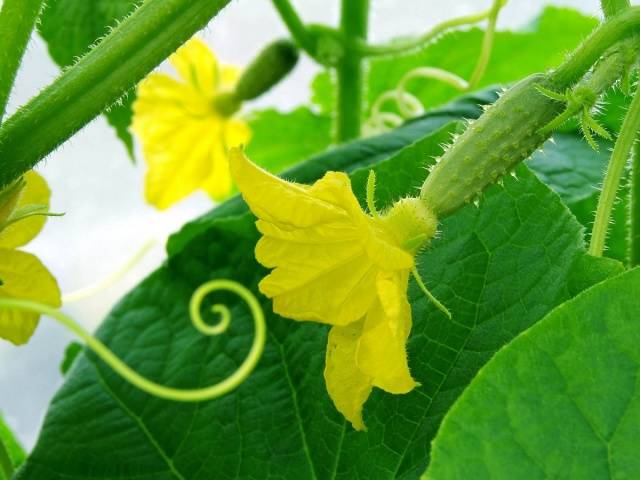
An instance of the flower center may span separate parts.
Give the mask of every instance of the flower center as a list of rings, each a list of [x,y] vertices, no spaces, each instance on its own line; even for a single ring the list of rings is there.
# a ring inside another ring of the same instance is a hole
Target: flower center
[[[380,217],[380,221],[384,224],[387,229],[392,232],[401,248],[413,254],[430,241],[435,236],[438,222],[434,213],[418,198],[409,197],[402,199],[397,202],[386,212]]]

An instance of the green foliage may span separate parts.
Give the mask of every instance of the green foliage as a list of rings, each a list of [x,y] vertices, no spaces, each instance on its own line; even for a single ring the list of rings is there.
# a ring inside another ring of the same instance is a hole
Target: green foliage
[[[0,414],[0,441],[4,446],[11,462],[14,468],[17,468],[25,462],[26,454],[19,442],[4,421]],[[0,468],[0,480],[11,480],[9,479],[5,479],[2,468]]]
[[[596,19],[585,16],[573,10],[547,7],[537,19],[521,31],[504,31],[496,33],[494,47],[487,70],[478,87],[496,84],[507,84],[518,80],[532,73],[543,72],[562,63],[565,53],[576,47],[597,24]],[[368,76],[368,101],[370,105],[384,92],[395,87],[407,72],[417,67],[428,66],[441,68],[468,79],[474,68],[482,41],[482,29],[474,28],[466,31],[457,30],[446,34],[425,48],[401,57],[388,57],[372,60]],[[408,89],[428,108],[440,105],[459,94],[454,88],[441,82],[416,80]],[[333,104],[333,89],[331,77],[325,73],[315,79],[313,101],[325,112],[330,112]]]
[[[636,451],[640,440],[640,392],[638,388],[640,327],[637,321],[640,314],[637,292],[640,288],[640,270],[634,270],[599,285],[558,308],[496,355],[479,374],[447,414],[433,446],[433,460],[426,477],[432,480],[471,478],[477,479],[552,478],[575,479],[640,478],[640,462]]]
[[[423,386],[407,396],[391,396],[377,391],[365,407],[365,419],[370,430],[362,434],[349,429],[327,397],[322,374],[327,330],[315,324],[297,323],[274,315],[263,296],[270,331],[265,354],[255,373],[236,392],[214,401],[196,405],[170,403],[147,396],[122,381],[91,354],[81,358],[53,402],[35,452],[16,478],[82,478],[90,471],[93,478],[114,479],[142,475],[165,478],[416,478],[428,463],[429,444],[444,413],[493,353],[570,296],[570,284],[576,286],[574,262],[584,255],[581,227],[553,193],[523,167],[518,180],[509,178],[502,187],[491,187],[479,209],[470,205],[444,221],[440,238],[417,259],[426,282],[455,315],[451,323],[412,285],[409,292],[415,324],[409,347],[411,371]],[[189,325],[187,306],[192,290],[211,278],[230,277],[254,289],[265,272],[252,258],[258,236],[250,216],[236,200],[230,206],[208,216],[180,239],[169,261],[126,297],[103,324],[98,334],[125,361],[152,378],[174,386],[193,387],[214,383],[232,371],[245,355],[252,338],[251,322],[238,300],[228,295],[218,298],[231,306],[234,320],[225,338],[203,339]],[[379,185],[377,193],[379,207],[415,191],[427,174],[424,167],[442,152],[442,145],[459,126],[455,123],[445,126],[436,115],[382,137],[349,145],[298,166],[293,177],[311,180],[330,167],[355,167],[372,158]],[[354,189],[362,202],[369,167],[353,170]],[[420,125],[423,132],[408,137],[406,129]]]
[[[593,221],[602,182],[613,144],[605,140],[599,140],[600,149],[596,152],[576,133],[555,133],[553,142],[549,141],[544,147],[544,151],[535,153],[529,164],[543,182],[557,192],[579,221],[590,231]],[[628,189],[627,182],[623,182],[618,202],[614,208],[613,219],[609,232],[607,256],[618,260],[626,264],[628,259],[628,225],[626,220]]]
[[[74,341],[69,344],[66,348],[64,354],[63,360],[60,366],[60,372],[64,375],[66,375],[73,365],[75,361],[83,350],[84,346],[79,343]]]
[[[64,68],[74,64],[77,59],[83,55],[97,42],[138,6],[143,0],[100,0],[96,1],[76,0],[48,0],[39,25],[39,32],[48,45],[50,55],[59,66]],[[121,104],[117,104],[110,108],[105,114],[108,120],[125,146],[129,155],[133,160],[133,138],[128,129],[131,122],[131,111],[132,97],[126,97]]]
[[[279,172],[325,149],[330,142],[330,121],[327,117],[318,115],[306,107],[299,107],[291,112],[283,113],[273,109],[252,112],[249,117],[249,121],[252,131],[252,137],[247,149],[247,153],[254,162],[273,172]]]

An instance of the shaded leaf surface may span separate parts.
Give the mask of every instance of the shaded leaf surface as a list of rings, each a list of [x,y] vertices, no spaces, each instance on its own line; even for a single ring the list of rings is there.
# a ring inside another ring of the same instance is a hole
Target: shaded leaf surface
[[[426,476],[432,480],[459,479],[505,479],[522,478],[535,479],[558,478],[579,480],[640,477],[640,462],[637,451],[640,440],[640,353],[637,347],[640,337],[638,292],[640,288],[640,270],[636,269],[599,285],[557,308],[542,321],[524,333],[496,355],[479,374],[449,412],[434,443],[433,461]]]
[[[593,151],[577,131],[554,134],[554,142],[549,141],[545,144],[543,152],[536,152],[528,164],[541,180],[559,194],[562,199],[579,221],[585,226],[588,240],[593,223],[602,184],[613,146],[612,142],[604,140],[599,141],[599,151]],[[628,226],[627,222],[628,194],[628,182],[625,177],[622,181],[618,196],[619,201],[615,203],[607,241],[607,249],[605,253],[608,257],[627,263],[628,255]]]
[[[106,478],[201,479],[220,478],[415,479],[427,466],[430,443],[445,412],[493,353],[569,297],[568,281],[575,259],[584,255],[581,228],[557,197],[523,167],[520,176],[488,191],[480,208],[466,207],[443,222],[441,237],[418,259],[420,270],[429,285],[454,314],[453,323],[436,310],[412,283],[409,292],[415,325],[408,349],[413,376],[423,385],[407,396],[394,396],[375,391],[365,408],[366,434],[353,431],[335,410],[326,393],[322,374],[327,330],[318,324],[301,324],[273,315],[268,301],[261,297],[268,315],[269,336],[265,354],[254,374],[235,392],[217,400],[196,405],[172,403],[154,399],[126,384],[90,354],[80,358],[52,405],[34,453],[19,474],[18,479]],[[187,308],[190,295],[198,285],[212,278],[232,278],[254,289],[265,272],[252,258],[257,235],[251,215],[236,205],[233,216],[212,215],[196,234],[192,231],[166,265],[155,272],[118,305],[99,330],[99,336],[127,362],[157,381],[180,387],[200,387],[220,380],[239,365],[252,340],[252,327],[244,309],[232,295],[215,298],[230,305],[235,318],[229,333],[212,339],[200,337],[189,324]],[[379,182],[378,201],[380,207],[414,191],[424,178],[430,157],[441,153],[440,145],[455,127],[455,123],[422,138],[375,165]],[[354,189],[362,201],[367,169],[353,172]],[[300,166],[298,175],[319,175],[323,168],[311,160],[308,173]],[[366,142],[359,142],[352,148],[366,151]]]

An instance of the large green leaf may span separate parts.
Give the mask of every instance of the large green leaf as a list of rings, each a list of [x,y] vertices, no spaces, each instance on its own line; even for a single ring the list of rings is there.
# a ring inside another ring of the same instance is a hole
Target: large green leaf
[[[441,237],[417,261],[427,283],[452,311],[455,319],[450,322],[426,300],[414,284],[409,291],[415,323],[408,350],[413,374],[423,385],[407,396],[393,396],[376,391],[365,408],[366,434],[353,431],[335,410],[325,390],[323,375],[326,328],[317,324],[292,322],[271,313],[269,301],[261,297],[268,315],[269,335],[265,353],[255,373],[236,391],[220,399],[195,405],[156,400],[128,385],[91,354],[79,358],[53,402],[35,450],[16,478],[21,479],[122,479],[134,477],[159,479],[264,478],[415,479],[427,466],[430,443],[445,412],[493,353],[570,296],[571,285],[578,285],[572,265],[585,260],[581,228],[557,196],[523,167],[518,180],[509,178],[503,186],[490,188],[480,208],[469,206],[443,221]],[[214,277],[232,278],[254,289],[265,272],[252,257],[258,235],[251,215],[236,205],[200,224],[200,229],[187,234],[168,262],[119,303],[97,334],[123,359],[154,380],[180,387],[197,387],[218,381],[239,365],[252,339],[251,323],[237,299],[224,295],[219,298],[229,304],[236,319],[227,335],[209,340],[198,335],[188,322],[188,300],[196,286]],[[414,192],[427,173],[425,168],[455,127],[454,123],[412,142],[392,156],[374,164],[379,182],[378,205]],[[353,171],[353,187],[362,201],[368,169]],[[299,166],[298,176],[318,176],[323,169],[321,159],[309,162],[309,173]],[[366,142],[357,142],[352,148],[367,151]],[[356,162],[364,160],[361,154],[352,155]]]
[[[536,72],[543,72],[560,64],[567,52],[573,50],[579,43],[597,24],[597,19],[583,15],[573,10],[547,7],[535,21],[520,31],[500,31],[496,33],[493,51],[484,77],[478,87],[494,84],[508,84]],[[480,51],[483,32],[479,27],[467,30],[459,30],[446,34],[425,48],[399,57],[388,57],[372,60],[368,75],[368,99],[370,106],[383,92],[395,88],[403,76],[412,69],[425,66],[442,68],[468,79],[474,68]],[[420,99],[427,108],[440,105],[460,94],[454,88],[440,82],[417,80],[409,85],[409,90]],[[314,100],[324,112],[330,112],[333,104],[333,87],[331,77],[325,72],[314,81]]]
[[[576,132],[556,133],[553,141],[547,142],[542,152],[537,152],[528,163],[530,167],[542,181],[556,191],[578,220],[590,231],[593,223],[601,186],[614,143],[604,140],[599,142],[600,146],[599,151],[594,151]],[[628,191],[627,181],[623,180],[618,197],[619,201],[615,205],[607,239],[607,256],[626,263],[628,256],[628,242],[627,203]],[[585,238],[590,239],[588,233]]]
[[[640,478],[640,349],[640,333],[638,292],[640,288],[640,270],[636,269],[599,285],[557,308],[542,321],[524,333],[496,355],[482,370],[446,416],[433,447],[433,459],[427,475],[430,480],[461,479],[542,479],[555,478],[583,480]]]
[[[40,34],[47,43],[50,54],[54,61],[61,67],[68,67],[84,54],[121,20],[131,13],[143,0],[48,0],[38,27]],[[116,130],[117,135],[123,142],[129,155],[133,158],[133,139],[128,129],[131,119],[131,95],[110,108],[105,114],[109,122]]]

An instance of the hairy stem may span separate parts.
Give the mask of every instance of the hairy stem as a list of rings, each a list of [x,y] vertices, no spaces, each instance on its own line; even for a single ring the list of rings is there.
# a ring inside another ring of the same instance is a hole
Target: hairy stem
[[[636,141],[630,179],[629,216],[629,263],[632,268],[640,265],[640,143]]]
[[[359,42],[357,49],[362,56],[380,56],[397,54],[420,48],[425,46],[441,34],[451,29],[480,22],[488,18],[493,9],[490,8],[484,11],[469,15],[447,20],[435,26],[429,31],[416,39],[405,41],[399,41],[388,44],[373,45],[368,44],[364,41]]]
[[[340,143],[359,137],[360,135],[364,97],[364,72],[363,57],[358,53],[357,46],[362,40],[366,40],[368,28],[369,0],[342,0],[341,19],[341,31],[344,37],[344,54],[337,66],[337,96],[336,125],[335,129],[336,141]]]
[[[479,58],[468,82],[468,88],[473,89],[480,82],[486,71],[490,58],[494,40],[496,26],[499,13],[503,5],[502,0],[494,0],[494,3],[489,12],[488,18],[489,20],[486,30],[484,34]]]
[[[75,65],[66,71],[52,84],[9,119],[0,129],[0,187],[9,183],[30,169],[40,160],[113,103],[196,32],[206,25],[230,0],[148,0]]]
[[[635,140],[640,127],[640,92],[636,92],[624,120],[609,163],[605,177],[603,188],[599,198],[589,249],[590,254],[596,256],[602,256],[605,246],[607,230],[609,225],[612,210],[621,178]]]
[[[273,4],[298,46],[313,57],[315,56],[313,39],[308,30],[300,18],[293,6],[289,0],[272,0]]]
[[[606,19],[611,17],[630,6],[629,0],[601,0],[601,7]]]
[[[583,76],[607,49],[621,40],[631,35],[640,33],[640,6],[627,8],[598,27],[571,55],[560,67],[551,74],[550,81],[557,86],[565,86],[570,85]]]
[[[4,0],[0,13],[0,121],[4,115],[8,98],[14,83],[16,74],[28,42],[43,5],[43,0]]]

